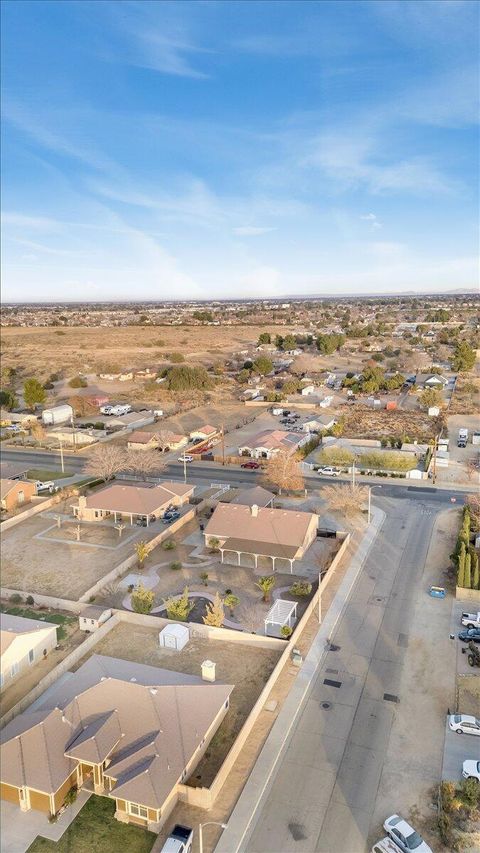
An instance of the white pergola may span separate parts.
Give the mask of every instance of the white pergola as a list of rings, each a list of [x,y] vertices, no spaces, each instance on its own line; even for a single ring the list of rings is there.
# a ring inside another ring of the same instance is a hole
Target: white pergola
[[[291,628],[295,626],[296,618],[297,602],[294,602],[282,599],[277,599],[270,609],[265,618],[265,635],[268,636],[268,625],[277,625],[280,629],[286,625]]]

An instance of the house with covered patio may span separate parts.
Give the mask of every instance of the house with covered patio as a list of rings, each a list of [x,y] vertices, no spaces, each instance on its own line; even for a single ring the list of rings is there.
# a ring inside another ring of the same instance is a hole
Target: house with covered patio
[[[188,502],[195,489],[193,485],[166,481],[156,486],[140,486],[116,483],[108,485],[92,495],[79,497],[78,504],[72,507],[74,516],[80,521],[99,521],[111,518],[115,522],[126,519],[133,525],[138,518],[146,518],[146,525],[162,516],[170,505],[179,507]]]
[[[314,513],[291,510],[235,504],[218,504],[204,531],[205,545],[211,547],[212,540],[217,541],[222,562],[240,564],[247,559],[254,567],[274,571],[287,569],[293,573],[294,562],[303,558],[308,548],[317,536],[318,516]]]

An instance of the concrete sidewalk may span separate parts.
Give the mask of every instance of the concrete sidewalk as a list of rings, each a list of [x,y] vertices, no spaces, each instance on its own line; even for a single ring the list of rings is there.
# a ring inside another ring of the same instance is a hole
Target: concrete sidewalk
[[[363,566],[370,549],[385,519],[385,513],[377,507],[372,507],[372,521],[359,544],[350,565],[321,625],[310,650],[267,739],[224,831],[215,849],[215,853],[234,853],[245,850],[260,811],[266,800],[277,770],[315,677],[328,651],[329,640],[348,604],[350,594]]]

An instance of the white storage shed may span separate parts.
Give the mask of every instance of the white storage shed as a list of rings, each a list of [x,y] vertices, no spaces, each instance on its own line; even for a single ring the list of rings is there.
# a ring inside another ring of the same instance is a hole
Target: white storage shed
[[[160,647],[179,651],[185,647],[189,640],[189,630],[186,625],[176,624],[172,624],[167,626],[159,632],[159,641]]]

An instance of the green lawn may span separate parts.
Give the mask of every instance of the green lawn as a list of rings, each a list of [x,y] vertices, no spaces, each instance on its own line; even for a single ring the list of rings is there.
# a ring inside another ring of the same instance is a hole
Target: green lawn
[[[63,472],[61,470],[51,469],[44,469],[41,468],[37,469],[29,469],[27,472],[27,478],[34,480],[39,480],[43,482],[47,481],[52,480],[71,477],[72,473],[67,471]]]
[[[156,838],[155,834],[139,827],[120,823],[114,818],[115,802],[109,798],[92,795],[57,844],[38,835],[26,853],[150,853],[151,849]]]
[[[72,624],[77,621],[77,616],[68,616],[60,614],[54,614],[46,612],[39,612],[31,609],[18,606],[7,607],[1,606],[0,611],[7,614],[33,619],[39,621],[44,621],[53,623],[58,625],[57,634],[57,638],[59,642],[64,639],[67,635],[63,626],[68,624]]]

